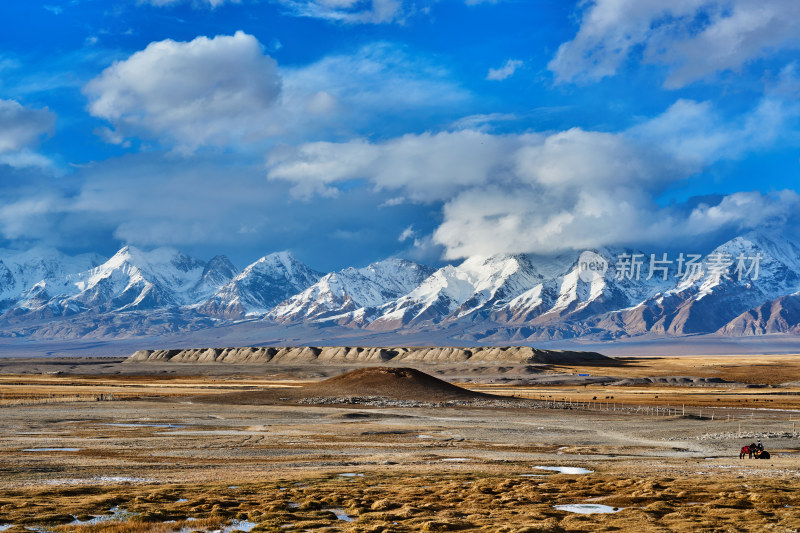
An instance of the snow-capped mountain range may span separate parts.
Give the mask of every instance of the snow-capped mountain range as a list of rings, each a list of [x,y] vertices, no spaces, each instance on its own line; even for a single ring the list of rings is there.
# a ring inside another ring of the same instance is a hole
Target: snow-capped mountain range
[[[702,257],[672,257],[635,250],[605,248],[593,251],[608,268],[589,278],[577,253],[551,257],[504,255],[472,258],[437,269],[395,257],[360,268],[350,268],[326,274],[317,272],[286,251],[266,255],[240,271],[224,255],[204,262],[167,247],[146,252],[127,245],[108,260],[93,254],[69,257],[53,249],[38,248],[23,252],[0,250],[0,336],[86,334],[89,328],[59,327],[84,322],[107,336],[147,335],[157,324],[158,332],[226,326],[244,321],[286,326],[343,327],[368,335],[377,332],[453,331],[456,338],[497,342],[578,337],[609,339],[647,334],[676,336],[705,333],[733,336],[800,332],[800,246],[789,239],[755,231],[729,240]]]

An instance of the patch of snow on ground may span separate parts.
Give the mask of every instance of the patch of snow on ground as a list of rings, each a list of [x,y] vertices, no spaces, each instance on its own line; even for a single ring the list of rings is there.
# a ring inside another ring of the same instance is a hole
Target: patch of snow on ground
[[[136,515],[135,514],[124,510],[116,506],[110,509],[111,514],[95,516],[88,520],[80,520],[77,518],[71,523],[68,525],[96,525],[112,521],[119,521],[126,520]]]
[[[79,479],[75,478],[65,479],[55,479],[46,481],[45,484],[52,485],[90,485],[97,484],[120,483],[147,483],[155,481],[154,479],[140,478],[121,476],[98,476],[100,477]]]
[[[338,519],[343,521],[350,522],[354,521],[354,518],[353,518],[348,515],[347,515],[345,511],[341,509],[324,509],[327,511],[334,513]]]
[[[591,470],[579,467],[548,466],[535,466],[534,469],[547,470],[557,472],[563,474],[577,475],[582,474],[588,474],[594,472]]]
[[[556,509],[569,512],[581,514],[590,514],[601,513],[603,514],[619,512],[623,508],[612,507],[600,504],[566,504],[564,505],[558,505],[552,506]]]

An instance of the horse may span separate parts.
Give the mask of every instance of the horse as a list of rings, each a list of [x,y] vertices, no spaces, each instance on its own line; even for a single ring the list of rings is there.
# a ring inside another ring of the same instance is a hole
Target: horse
[[[750,458],[754,457],[753,456],[753,451],[749,445],[741,448],[739,458],[743,459],[746,454]]]

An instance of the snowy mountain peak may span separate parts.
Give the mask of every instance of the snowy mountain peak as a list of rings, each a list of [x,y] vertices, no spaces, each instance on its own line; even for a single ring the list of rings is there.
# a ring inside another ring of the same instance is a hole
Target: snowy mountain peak
[[[233,278],[238,274],[238,269],[233,264],[227,256],[221,255],[215,255],[207,264],[203,273],[203,279],[216,278],[217,276],[221,277],[228,278],[228,281]]]
[[[410,291],[432,273],[433,269],[402,259],[390,258],[359,269],[350,267],[324,276],[315,284],[275,308],[270,314],[273,319],[284,321],[300,321],[312,319],[321,319],[360,309],[377,307]]]
[[[0,250],[0,311],[7,309],[20,301],[26,299],[24,293],[35,287],[38,293],[44,293],[48,287],[63,285],[65,279],[95,267],[106,260],[97,254],[84,254],[76,256],[68,256],[52,248],[46,247],[38,247],[24,251]]]
[[[677,334],[704,333],[717,331],[737,316],[770,300],[796,292],[800,287],[800,249],[793,241],[763,232],[751,232],[732,239],[718,246],[702,258],[698,273],[685,279],[679,279],[674,287],[646,299],[634,309],[622,311],[616,321],[625,324],[625,331]]]
[[[749,232],[721,244],[701,257],[700,266],[707,270],[717,256],[727,257],[729,269],[717,278],[702,272],[684,277],[678,275],[677,253],[670,255],[665,275],[648,276],[652,266],[649,252],[606,247],[594,251],[609,261],[605,275],[583,280],[577,253],[548,257],[508,254],[474,257],[436,269],[394,257],[359,268],[350,267],[324,275],[309,268],[287,251],[266,255],[240,271],[223,255],[204,263],[169,247],[146,251],[127,245],[107,260],[92,255],[69,257],[53,249],[41,248],[19,253],[0,249],[0,307],[7,329],[13,324],[57,324],[62,319],[68,330],[86,314],[86,327],[103,317],[113,330],[127,316],[138,328],[150,316],[156,328],[183,328],[192,323],[208,327],[228,321],[265,318],[284,323],[314,322],[374,330],[461,331],[465,340],[513,338],[517,340],[580,335],[628,336],[642,334],[682,335],[700,333],[745,334],[800,331],[800,244],[769,232]],[[759,269],[740,280],[733,268],[738,259],[760,257]],[[642,270],[633,276],[622,276],[625,256],[637,254]],[[36,326],[22,325],[15,332]]]
[[[134,280],[142,279],[152,282],[161,282],[169,284],[179,292],[186,290],[198,281],[205,267],[204,263],[188,256],[172,248],[158,248],[148,252],[143,251],[131,246],[125,246],[106,262],[93,270],[92,274],[86,282],[86,288],[90,288],[100,280],[119,274]]]
[[[75,276],[70,280],[79,293],[69,296],[71,301],[89,307],[100,306],[119,309],[149,309],[163,307],[174,307],[188,304],[192,301],[193,291],[200,281],[206,265],[202,262],[171,248],[160,248],[147,252],[132,246],[125,246],[103,264],[85,273]]]
[[[265,256],[248,266],[228,283],[223,286],[197,309],[204,314],[228,318],[242,318],[246,316],[264,315],[281,302],[315,284],[323,274],[313,270],[298,260],[290,252],[279,252]]]
[[[212,296],[218,290],[238,275],[239,271],[227,257],[223,255],[217,255],[210,260],[205,266],[200,279],[192,290],[192,296],[195,301],[203,301]]]
[[[371,328],[382,329],[422,322],[436,323],[446,319],[457,319],[479,311],[488,311],[499,306],[539,283],[542,279],[526,255],[503,255],[471,257],[456,266],[448,265],[436,271],[412,291],[396,300],[385,305],[379,317],[374,320]]]
[[[525,290],[539,282],[542,277],[538,273],[528,257],[524,255],[516,255],[503,254],[493,256],[468,258],[458,266],[458,270],[464,273],[474,287],[474,292],[480,292],[489,300],[502,288],[518,293],[522,285],[526,285]],[[508,283],[513,283],[513,287],[509,288]]]
[[[307,266],[301,262],[290,252],[285,251],[270,254],[262,257],[245,268],[237,277],[237,279],[245,279],[257,273],[282,276],[297,282],[302,282],[303,276],[307,275],[309,270]]]
[[[167,247],[157,248],[147,252],[141,250],[133,246],[127,245],[119,250],[105,265],[107,269],[119,268],[126,264],[141,270],[155,273],[168,269],[176,269],[185,273],[205,265],[203,262],[190,257],[177,250]]]
[[[300,263],[294,255],[289,251],[282,251],[278,252],[275,252],[262,257],[255,263],[263,263],[274,267],[279,265],[288,270],[295,264]]]
[[[714,249],[711,254],[718,253],[728,254],[734,262],[741,254],[745,257],[755,257],[758,253],[766,263],[778,262],[792,268],[800,268],[800,245],[792,240],[782,236],[765,232],[752,231],[744,235],[736,237]]]

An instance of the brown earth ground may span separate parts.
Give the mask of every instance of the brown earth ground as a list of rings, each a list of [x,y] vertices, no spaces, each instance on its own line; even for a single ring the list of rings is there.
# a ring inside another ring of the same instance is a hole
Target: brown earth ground
[[[758,358],[726,357],[625,359],[606,366],[420,366],[427,373],[477,392],[502,393],[516,398],[499,401],[462,393],[428,394],[423,390],[393,402],[374,404],[368,380],[343,376],[337,388],[317,380],[344,374],[346,367],[240,367],[213,365],[120,365],[118,360],[0,361],[0,528],[10,524],[9,533],[36,526],[40,531],[207,531],[223,527],[269,531],[800,531],[800,385],[774,386],[800,381],[800,356],[771,356]],[[711,377],[759,387],[714,383],[703,386],[565,384],[513,384],[521,380],[581,373],[628,378],[663,376]],[[738,460],[739,447],[759,437],[774,455],[770,461]],[[584,515],[554,508],[554,504],[604,504],[619,512]],[[561,473],[536,467],[583,467],[591,473]],[[83,525],[69,523],[94,516],[114,517]],[[298,403],[322,395],[328,403]],[[438,391],[436,382],[413,378]],[[340,390],[341,400],[329,399]]]

